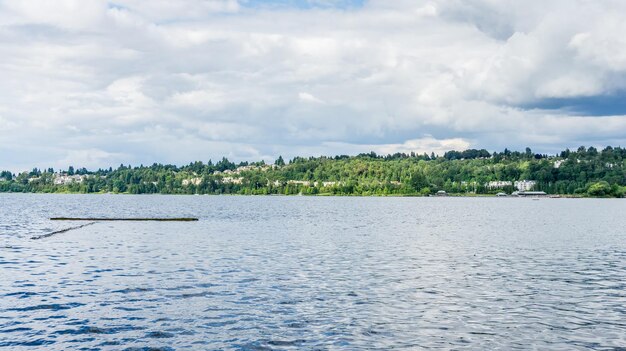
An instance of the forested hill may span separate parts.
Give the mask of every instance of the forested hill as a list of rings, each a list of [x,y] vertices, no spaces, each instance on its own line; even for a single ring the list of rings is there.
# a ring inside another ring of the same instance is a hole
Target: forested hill
[[[48,192],[111,193],[214,194],[289,194],[382,195],[427,195],[442,190],[450,194],[494,194],[500,192],[510,193],[516,190],[535,190],[555,194],[605,197],[622,197],[626,188],[626,148],[608,147],[600,151],[592,147],[581,147],[574,151],[567,150],[551,156],[532,153],[528,148],[523,152],[504,151],[492,153],[482,150],[448,151],[443,156],[407,154],[401,153],[383,156],[373,153],[350,156],[295,158],[286,163],[280,156],[271,166],[263,162],[235,164],[224,158],[218,162],[195,162],[182,167],[158,164],[134,167],[122,165],[115,169],[91,171],[72,167],[64,171],[34,169],[20,174],[4,171],[0,173],[0,192]]]

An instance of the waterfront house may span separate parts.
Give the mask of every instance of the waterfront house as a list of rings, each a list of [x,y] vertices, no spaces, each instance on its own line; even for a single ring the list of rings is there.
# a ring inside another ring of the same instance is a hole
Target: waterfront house
[[[490,189],[504,188],[504,187],[513,185],[511,181],[491,181],[487,183],[486,182],[485,186]]]
[[[58,173],[53,175],[53,184],[56,185],[66,185],[72,183],[82,183],[83,181],[86,177],[86,175],[66,175]]]
[[[530,180],[524,180],[520,181],[516,181],[514,184],[515,188],[517,188],[517,190],[521,192],[530,191],[535,187],[536,183],[536,181]]]

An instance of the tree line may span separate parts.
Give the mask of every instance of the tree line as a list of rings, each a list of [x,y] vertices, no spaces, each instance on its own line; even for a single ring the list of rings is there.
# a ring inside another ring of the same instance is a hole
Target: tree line
[[[507,150],[491,153],[484,149],[478,150],[450,151],[440,156],[433,154],[399,153],[387,155],[379,155],[373,152],[353,156],[341,155],[330,157],[297,157],[286,161],[280,156],[271,166],[262,161],[233,163],[225,157],[215,163],[198,161],[182,166],[155,164],[148,166],[121,165],[117,168],[99,169],[95,171],[71,167],[62,171],[51,169],[35,169],[17,174],[6,171],[0,172],[0,192],[44,192],[160,194],[223,194],[386,195],[429,195],[441,190],[451,194],[494,194],[501,191],[512,192],[514,187],[490,188],[485,185],[492,181],[505,181],[532,180],[536,182],[534,190],[553,194],[604,197],[623,197],[626,186],[626,148],[608,146],[602,150],[582,146],[575,150],[567,149],[555,155],[535,154],[528,148],[523,152]],[[72,177],[63,182],[57,181],[61,177]]]

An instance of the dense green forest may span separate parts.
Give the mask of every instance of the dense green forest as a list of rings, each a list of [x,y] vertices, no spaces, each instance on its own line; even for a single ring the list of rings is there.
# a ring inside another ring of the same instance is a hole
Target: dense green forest
[[[36,169],[18,174],[7,171],[0,172],[0,192],[13,192],[131,193],[136,194],[152,193],[171,194],[272,194],[337,195],[430,195],[442,190],[450,194],[494,194],[500,192],[511,193],[516,190],[515,181],[527,180],[534,182],[532,189],[550,194],[602,197],[623,197],[626,189],[626,148],[607,147],[600,151],[593,147],[581,147],[574,151],[566,150],[556,155],[535,154],[528,148],[523,152],[505,150],[493,153],[483,150],[450,151],[441,156],[424,154],[404,153],[383,156],[372,153],[349,156],[295,158],[286,163],[281,156],[271,165],[261,162],[236,164],[225,158],[217,162],[194,162],[185,166],[155,164],[148,166],[121,165],[116,169],[111,168],[94,171],[74,167],[61,171]]]

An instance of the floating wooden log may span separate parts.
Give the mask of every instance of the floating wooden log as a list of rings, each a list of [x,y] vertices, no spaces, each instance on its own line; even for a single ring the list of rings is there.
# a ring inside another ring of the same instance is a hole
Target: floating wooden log
[[[58,221],[166,221],[181,222],[198,221],[198,218],[91,218],[75,217],[77,218],[71,217],[54,217],[49,220]]]

